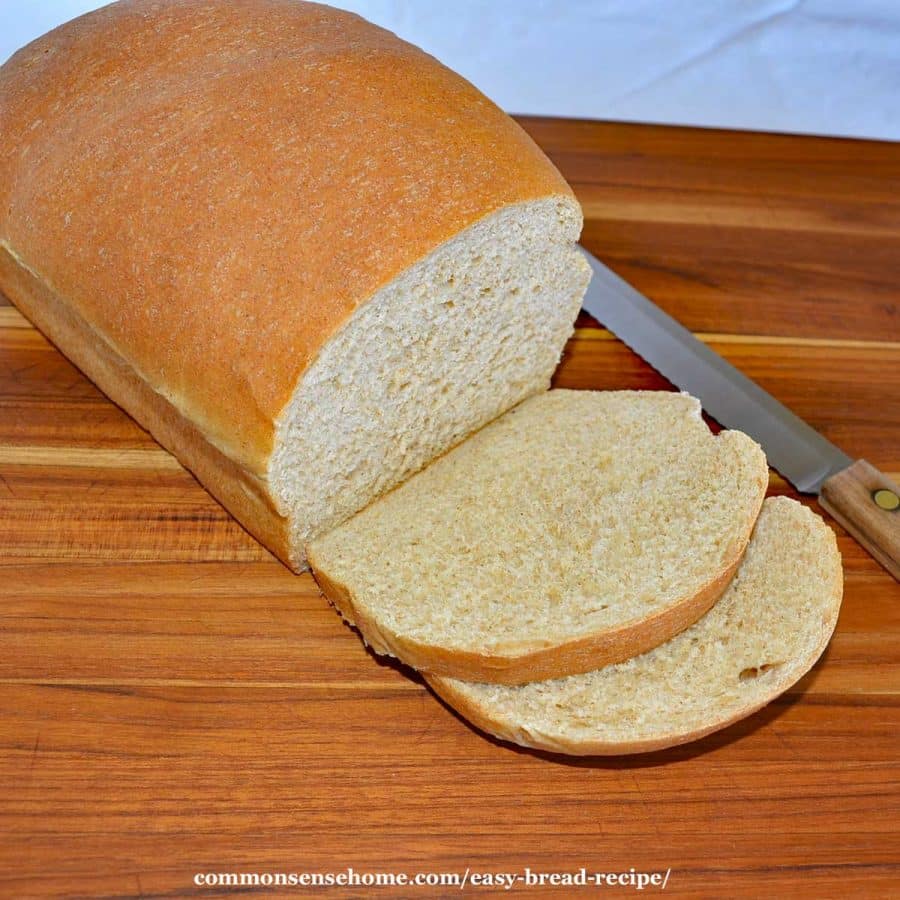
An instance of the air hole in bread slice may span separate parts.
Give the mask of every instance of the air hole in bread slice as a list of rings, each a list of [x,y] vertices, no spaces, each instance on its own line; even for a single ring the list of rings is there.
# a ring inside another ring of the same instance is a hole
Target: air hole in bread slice
[[[782,665],[782,662],[767,662],[757,666],[745,668],[740,672],[739,679],[743,681],[754,679],[765,673]]]

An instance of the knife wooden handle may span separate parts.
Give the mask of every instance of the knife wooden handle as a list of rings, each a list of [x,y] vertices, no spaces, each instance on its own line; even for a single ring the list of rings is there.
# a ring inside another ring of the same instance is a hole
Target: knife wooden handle
[[[819,502],[894,578],[900,581],[900,488],[867,461],[860,459],[829,478],[821,486]]]

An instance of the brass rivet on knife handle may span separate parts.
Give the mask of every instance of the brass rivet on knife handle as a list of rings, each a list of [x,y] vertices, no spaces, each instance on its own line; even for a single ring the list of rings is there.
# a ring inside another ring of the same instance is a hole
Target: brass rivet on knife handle
[[[873,492],[872,496],[875,503],[882,509],[889,511],[896,511],[900,506],[900,496],[892,490],[882,488]]]
[[[900,506],[900,488],[885,475],[865,460],[858,460],[828,479],[821,485],[820,504],[891,573],[900,582],[900,515],[896,512]]]

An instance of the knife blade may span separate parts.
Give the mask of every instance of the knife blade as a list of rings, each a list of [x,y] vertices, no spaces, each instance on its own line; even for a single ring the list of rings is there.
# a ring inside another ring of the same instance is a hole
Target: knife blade
[[[677,387],[699,398],[705,410],[724,426],[745,432],[763,446],[770,464],[802,493],[818,494],[822,504],[896,578],[900,581],[900,488],[863,459],[855,461],[706,345],[689,331],[587,251],[583,251],[594,274],[582,304],[585,309]]]

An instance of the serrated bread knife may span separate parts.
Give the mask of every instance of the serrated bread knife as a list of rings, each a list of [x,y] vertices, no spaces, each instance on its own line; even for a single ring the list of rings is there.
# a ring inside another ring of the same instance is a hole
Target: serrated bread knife
[[[866,460],[853,460],[707,346],[592,255],[584,251],[594,273],[582,307],[680,389],[699,398],[705,410],[725,427],[742,430],[762,445],[770,464],[803,493],[818,494],[820,504],[879,562],[900,582],[900,488]]]

